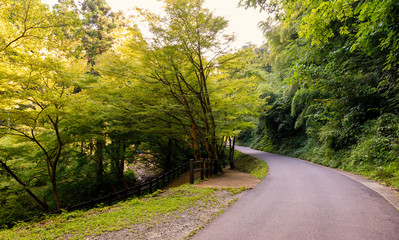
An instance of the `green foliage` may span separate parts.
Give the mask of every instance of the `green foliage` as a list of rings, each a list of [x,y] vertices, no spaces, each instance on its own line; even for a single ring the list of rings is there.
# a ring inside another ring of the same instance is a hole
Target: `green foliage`
[[[123,16],[121,13],[116,13],[112,12],[110,7],[105,0],[84,0],[81,4],[81,13],[83,18],[82,23],[82,30],[84,34],[82,38],[82,44],[85,51],[85,56],[87,60],[90,65],[95,65],[95,58],[102,54],[111,47],[113,38],[111,34],[112,30],[116,28],[121,24],[119,19]]]
[[[398,66],[398,38],[399,34],[397,25],[399,6],[397,2],[392,0],[354,1],[335,0],[331,1],[240,1],[246,7],[257,7],[276,14],[274,22],[268,19],[269,23],[262,25],[268,39],[269,53],[266,57],[271,66],[271,71],[265,80],[271,83],[279,81],[281,87],[264,90],[261,97],[269,96],[264,106],[256,129],[251,133],[246,132],[244,136],[252,136],[252,146],[261,149],[294,155],[326,165],[362,173],[397,186],[397,177],[394,173],[397,165],[398,123]]]
[[[249,145],[251,142],[253,137],[252,135],[254,130],[249,128],[242,130],[237,137],[237,143],[242,146],[249,146]]]
[[[199,188],[187,185],[184,185],[180,187],[171,189],[164,193],[158,194],[154,194],[141,199],[137,198],[120,203],[112,207],[103,207],[94,209],[86,212],[82,211],[76,211],[55,216],[51,216],[40,222],[28,226],[28,224],[21,224],[9,230],[0,230],[0,239],[56,239],[68,237],[76,239],[80,239],[90,235],[97,235],[106,232],[132,228],[137,224],[145,222],[149,223],[160,218],[166,214],[175,214],[184,210],[189,207],[197,205],[201,203],[211,204],[217,200],[213,196],[216,190],[208,188]]]
[[[238,170],[246,172],[257,178],[262,179],[266,176],[268,171],[268,167],[265,161],[246,155],[240,155],[235,161],[235,165]]]
[[[217,159],[222,147],[220,140],[236,134],[242,129],[253,127],[257,109],[262,100],[257,98],[259,79],[264,79],[271,67],[261,58],[269,53],[265,48],[255,49],[249,45],[236,52],[230,51],[229,45],[235,38],[225,33],[228,21],[203,7],[203,1],[192,0],[164,1],[166,15],[162,18],[150,13],[138,10],[139,14],[147,20],[154,38],[150,40],[144,39],[136,25],[138,19],[124,17],[121,12],[112,12],[105,0],[85,0],[76,5],[75,1],[61,0],[51,9],[37,0],[19,1],[4,0],[0,4],[0,181],[1,224],[7,221],[19,220],[38,212],[39,206],[46,212],[59,209],[134,185],[136,181],[136,174],[126,166],[145,162],[162,170],[168,170],[192,157],[206,156]]]
[[[383,166],[387,165],[393,162],[398,162],[399,144],[398,138],[399,138],[398,130],[399,124],[399,118],[392,114],[384,114],[377,119],[369,122],[364,126],[363,136],[357,145],[353,150],[351,156],[352,165],[360,165],[360,166],[368,164],[370,165]]]

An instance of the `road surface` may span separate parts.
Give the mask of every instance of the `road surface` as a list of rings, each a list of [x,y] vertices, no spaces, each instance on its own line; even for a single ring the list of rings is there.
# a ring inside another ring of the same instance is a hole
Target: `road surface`
[[[399,212],[380,195],[363,185],[333,170],[319,166],[297,159],[254,150],[244,147],[237,147],[238,150],[244,153],[266,161],[269,166],[268,176],[254,189],[247,193],[221,215],[192,238],[196,240],[235,240],[247,240],[251,239],[262,240],[330,240],[399,240]]]

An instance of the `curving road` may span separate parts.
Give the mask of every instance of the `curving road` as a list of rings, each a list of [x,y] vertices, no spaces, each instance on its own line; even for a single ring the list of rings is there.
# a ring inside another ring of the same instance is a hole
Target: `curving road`
[[[245,147],[236,147],[239,151],[263,160],[269,164],[269,175],[255,188],[247,193],[210,224],[195,235],[192,239],[205,240],[220,240],[224,239],[233,240],[245,240],[250,239],[267,240],[330,240],[399,240],[399,212],[382,197],[374,191],[355,181],[333,170],[308,163],[298,159],[258,151]]]

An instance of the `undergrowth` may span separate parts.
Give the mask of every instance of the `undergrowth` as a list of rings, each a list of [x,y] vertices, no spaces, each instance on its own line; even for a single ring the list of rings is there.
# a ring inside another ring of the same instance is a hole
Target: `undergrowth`
[[[356,145],[354,145],[349,148],[337,151],[335,151],[320,143],[312,139],[307,139],[301,147],[290,145],[288,141],[283,145],[278,148],[275,148],[273,152],[299,158],[323,165],[339,169],[361,175],[369,179],[376,180],[383,184],[399,189],[399,145],[396,139],[389,139],[383,136],[375,135],[366,135],[361,138]]]
[[[41,222],[35,223],[21,223],[11,229],[7,229],[0,231],[0,239],[8,240],[15,239],[59,239],[63,238],[74,239],[83,239],[87,236],[92,235],[98,235],[102,233],[129,228],[134,224],[149,223],[164,214],[179,211],[183,211],[188,208],[195,205],[200,201],[214,201],[213,196],[216,190],[208,188],[197,188],[186,184],[163,193],[159,191],[140,199],[136,198],[122,202],[113,206],[96,208],[88,211],[80,211],[68,212],[55,216],[51,216]]]
[[[249,173],[253,176],[257,178],[262,179],[267,175],[268,167],[265,161],[258,159],[248,155],[243,155],[241,154],[235,161],[235,166],[238,170]]]

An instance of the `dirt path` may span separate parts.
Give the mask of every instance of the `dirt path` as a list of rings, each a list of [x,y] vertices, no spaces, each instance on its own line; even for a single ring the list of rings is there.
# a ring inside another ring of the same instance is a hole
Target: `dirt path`
[[[199,187],[222,188],[240,188],[244,187],[247,189],[251,189],[261,182],[261,180],[247,173],[242,172],[235,170],[231,170],[227,168],[223,169],[224,173],[210,178],[195,185]],[[171,183],[162,190],[164,190],[182,185],[182,184],[189,183],[189,172],[186,172],[176,179]],[[195,179],[199,179],[199,173],[196,173]]]
[[[201,187],[206,187],[229,188],[240,188],[244,187],[247,189],[251,189],[261,182],[261,180],[252,176],[250,174],[237,171],[228,169],[224,169],[224,173],[220,175],[214,177],[206,181],[196,184],[196,186]]]
[[[193,206],[180,211],[172,212],[158,218],[153,221],[142,224],[138,224],[131,227],[116,231],[105,233],[98,236],[90,236],[86,239],[100,240],[105,239],[121,239],[119,240],[129,239],[184,239],[193,234],[215,218],[225,209],[242,196],[245,195],[246,191],[237,194],[231,191],[222,190],[228,188],[235,188],[240,189],[243,187],[250,189],[256,186],[261,181],[247,173],[226,169],[224,169],[224,174],[213,177],[193,186],[202,187],[218,188],[220,190],[215,190],[215,194],[208,199],[203,199]],[[164,194],[169,194],[168,189],[176,187],[189,182],[189,172],[186,172],[163,189]],[[199,178],[199,174],[195,177]]]

